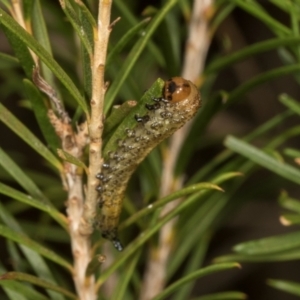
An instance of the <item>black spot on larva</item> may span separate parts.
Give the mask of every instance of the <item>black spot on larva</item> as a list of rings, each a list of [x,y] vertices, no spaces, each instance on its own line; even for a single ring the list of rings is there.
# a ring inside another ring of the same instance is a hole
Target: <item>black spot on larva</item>
[[[118,172],[120,176],[121,175],[124,173],[124,170],[121,170]]]
[[[118,159],[120,155],[119,156],[118,152],[116,152],[112,154],[112,159]]]
[[[122,146],[122,151],[126,153],[127,152],[130,150],[129,146],[125,145]]]
[[[102,182],[106,183],[110,181],[108,180],[110,180],[112,176],[107,176],[109,177],[104,177],[102,180]]]
[[[105,169],[109,169],[110,167],[111,166],[107,163],[103,163],[102,167]]]
[[[155,123],[151,124],[151,128],[155,130],[157,130],[162,127],[163,127],[163,124],[160,122],[153,122]]]
[[[161,102],[162,101],[162,97],[154,97],[150,99],[154,100],[153,101],[157,102]]]
[[[98,207],[101,209],[103,207],[104,203],[103,199],[101,197],[98,202]]]
[[[169,100],[162,97],[157,97],[159,98],[151,98],[153,101],[158,102],[169,103]]]
[[[135,135],[135,131],[130,129],[126,129],[125,131],[128,137],[134,137]]]
[[[158,103],[156,103],[152,105],[150,104],[146,104],[145,106],[148,110],[152,111],[150,110],[156,110],[160,108],[160,104]]]
[[[112,184],[117,185],[121,184],[119,183],[121,182],[117,179],[115,179],[112,183]]]
[[[136,121],[144,124],[145,123],[149,121],[150,119],[151,118],[147,115],[146,115],[142,117],[141,117],[137,115],[134,116]]]
[[[117,146],[120,148],[124,148],[122,147],[126,146],[126,144],[124,140],[120,140],[117,142]]]
[[[119,162],[123,160],[124,160],[124,156],[118,156],[116,159],[117,162]]]
[[[100,185],[96,187],[96,190],[100,193],[104,192],[103,191],[103,187]]]
[[[95,227],[99,227],[100,225],[100,221],[96,220],[93,222],[93,226]]]
[[[112,194],[112,192],[110,191],[106,191],[107,196],[111,196]]]
[[[124,145],[123,149],[124,147],[123,151],[127,152],[128,151],[132,148],[132,146],[128,144]]]
[[[160,115],[163,119],[172,118],[172,113],[165,111],[163,112],[161,112]]]
[[[103,180],[104,176],[102,173],[98,173],[96,176],[97,179],[102,180]]]

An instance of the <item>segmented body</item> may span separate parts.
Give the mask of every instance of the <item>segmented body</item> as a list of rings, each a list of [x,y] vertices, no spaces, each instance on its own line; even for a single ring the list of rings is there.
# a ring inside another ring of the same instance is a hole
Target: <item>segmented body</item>
[[[200,95],[195,85],[189,81],[179,77],[174,77],[165,82],[165,84],[162,98],[153,99],[153,103],[145,105],[149,112],[143,116],[135,116],[138,125],[133,129],[127,129],[124,133],[124,139],[119,140],[117,150],[109,154],[109,159],[106,160],[102,166],[101,172],[96,177],[101,181],[97,189],[100,193],[99,204],[101,208],[101,212],[97,224],[104,238],[111,240],[116,248],[121,251],[123,248],[118,238],[117,229],[125,191],[129,180],[133,172],[150,151],[158,145],[162,141],[171,135],[193,117],[200,106]]]

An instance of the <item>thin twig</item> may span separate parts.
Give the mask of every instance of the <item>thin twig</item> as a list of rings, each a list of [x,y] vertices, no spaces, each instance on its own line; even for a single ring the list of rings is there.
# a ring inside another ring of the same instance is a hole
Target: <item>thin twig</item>
[[[195,0],[193,9],[193,13],[192,18],[190,22],[189,29],[189,35],[186,44],[182,74],[183,77],[192,81],[196,83],[199,76],[202,73],[204,66],[208,49],[210,44],[211,37],[209,28],[208,24],[212,16],[213,6],[213,0]]]
[[[110,28],[111,31],[116,24],[118,22],[121,20],[121,17],[118,17],[111,23],[109,28]]]
[[[197,83],[198,75],[202,72],[210,40],[208,28],[208,23],[207,12],[212,8],[213,0],[194,0],[193,13],[189,28],[189,36],[186,45],[182,77]],[[166,273],[168,261],[174,242],[174,228],[177,219],[173,219],[166,224],[161,230],[159,234],[159,241],[158,246],[150,251],[150,257],[146,269],[140,296],[140,300],[147,300],[151,299],[162,291],[166,283]],[[169,145],[164,156],[161,184],[160,197],[166,196],[172,192],[182,188],[183,180],[183,176],[180,178],[174,178],[173,174],[180,151],[185,139],[186,135],[190,128],[191,122],[188,123],[171,137]],[[164,207],[161,213],[161,217],[172,210],[178,203],[180,199],[176,201],[171,202]]]
[[[91,113],[90,119],[88,121],[88,125],[90,137],[89,162],[89,172],[87,182],[87,192],[85,205],[82,219],[81,220],[81,230],[82,234],[89,235],[93,232],[93,222],[95,218],[98,198],[98,193],[95,189],[99,183],[95,176],[99,173],[102,162],[102,141],[101,139],[103,127],[103,112],[104,98],[107,86],[104,80],[104,73],[106,60],[107,48],[109,37],[111,31],[110,20],[111,7],[112,1],[110,0],[99,0],[98,25],[94,35],[94,53],[92,61],[92,86]]]
[[[81,265],[75,263],[74,269],[80,272],[79,267],[82,269],[80,275],[85,275],[80,280],[80,287],[76,286],[81,300],[93,300],[97,299],[93,276],[86,278],[85,274],[88,264],[91,260],[90,237],[93,231],[93,222],[96,215],[96,211],[98,198],[98,193],[96,189],[98,182],[95,175],[100,171],[100,167],[102,163],[102,141],[101,139],[103,127],[103,110],[105,93],[108,85],[104,82],[104,73],[109,36],[111,31],[110,17],[112,0],[99,0],[97,28],[94,29],[94,52],[91,59],[92,75],[92,97],[90,102],[91,106],[91,114],[88,118],[88,129],[90,138],[89,159],[89,171],[87,181],[87,191],[86,198],[83,209],[78,217],[80,221],[79,228],[79,236],[76,237],[78,241],[84,241],[88,247],[85,248],[90,252],[85,251],[85,261],[83,256],[81,260]],[[84,283],[89,284],[85,289]]]

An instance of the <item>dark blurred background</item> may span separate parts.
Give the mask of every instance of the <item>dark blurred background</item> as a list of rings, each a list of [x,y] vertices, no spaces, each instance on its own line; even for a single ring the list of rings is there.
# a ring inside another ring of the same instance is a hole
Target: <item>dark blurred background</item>
[[[281,210],[277,202],[281,189],[287,189],[292,197],[299,198],[299,188],[291,183],[283,181],[278,185],[274,176],[266,170],[258,169],[242,187],[239,193],[252,191],[249,195],[248,202],[241,203],[217,231],[208,250],[206,265],[218,256],[230,253],[233,246],[238,243],[245,241],[279,234],[291,231],[291,229],[283,227],[279,222]],[[285,109],[278,101],[278,96],[282,93],[288,94],[296,99],[300,96],[298,84],[292,76],[285,76],[265,84],[247,94],[244,99],[226,110],[219,112],[210,123],[205,134],[207,138],[222,142],[227,134],[231,134],[241,137]],[[266,285],[266,279],[271,278],[295,281],[300,282],[300,261],[273,263],[243,263],[241,270],[217,274],[199,280],[194,290],[195,296],[226,290],[239,290],[249,295],[249,299],[258,300],[293,300],[297,297],[276,290]],[[208,55],[208,62],[216,55],[232,53],[254,43],[268,39],[274,35],[258,20],[240,9],[235,9],[217,30],[211,44]],[[265,71],[281,66],[282,63],[277,51],[269,51],[237,64],[219,74],[213,90],[232,90],[243,82]],[[13,91],[12,81],[7,82],[8,72],[12,72],[16,82],[21,81],[24,76],[22,70],[7,70],[0,75],[1,85],[1,92],[0,101],[29,127],[39,138],[43,139],[31,111],[19,104],[24,96],[21,90]],[[24,165],[40,171],[51,172],[44,164],[42,159],[38,156],[14,134],[0,122],[0,146],[10,153],[15,159]],[[73,55],[72,51],[59,35],[53,34],[51,42],[56,48],[55,52],[61,60],[66,59],[68,65],[68,57]],[[264,0],[263,5],[272,16],[288,26],[290,22],[289,17],[269,2]],[[205,152],[200,154],[208,161],[215,155],[223,149],[222,143],[212,143],[212,147],[206,147]],[[0,31],[0,52],[11,53],[10,47],[2,31]],[[148,4],[155,5],[160,1],[145,1],[136,3],[136,10],[138,15]],[[299,121],[295,118],[272,131],[273,136],[292,125]],[[289,145],[299,149],[299,140],[293,138]],[[261,185],[268,185],[267,192],[262,195],[259,191]],[[201,168],[202,161],[194,161],[190,171],[192,172],[197,162]],[[65,247],[66,255],[70,255],[69,249]],[[6,255],[0,251],[0,254],[2,258]],[[59,180],[53,172],[53,177]],[[50,26],[55,27],[55,23]]]

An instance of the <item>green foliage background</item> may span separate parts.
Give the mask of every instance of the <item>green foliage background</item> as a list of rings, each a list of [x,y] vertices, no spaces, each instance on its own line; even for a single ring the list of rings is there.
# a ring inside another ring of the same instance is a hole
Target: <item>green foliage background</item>
[[[115,253],[115,264],[102,273],[96,272],[98,282],[104,282],[115,269],[119,271],[120,281],[112,299],[137,299],[142,279],[148,246],[156,242],[156,234],[164,223],[174,216],[179,216],[174,249],[167,271],[167,287],[156,299],[227,299],[245,299],[245,292],[255,299],[266,299],[270,294],[277,299],[286,299],[290,293],[300,297],[300,277],[295,266],[289,279],[281,275],[279,262],[291,260],[296,267],[300,254],[300,233],[296,226],[300,223],[300,203],[297,196],[300,182],[300,170],[294,159],[300,157],[298,137],[300,133],[299,121],[300,107],[299,100],[300,43],[299,30],[300,1],[273,0],[263,5],[258,1],[215,1],[215,13],[210,25],[213,37],[202,79],[201,91],[203,104],[183,147],[176,169],[177,174],[186,174],[185,188],[164,199],[158,199],[152,211],[148,213],[141,209],[158,198],[161,170],[161,147],[156,148],[139,168],[129,186],[120,228],[122,238],[129,247],[121,254]],[[2,0],[0,15],[1,30],[0,69],[0,110],[1,132],[0,165],[0,226],[1,244],[0,274],[15,270],[9,275],[12,280],[1,280],[0,299],[76,299],[71,278],[72,259],[64,214],[64,202],[66,198],[59,175],[62,165],[56,153],[60,143],[47,118],[47,100],[36,88],[31,80],[33,62],[27,47],[31,48],[43,62],[43,76],[58,92],[71,116],[73,124],[83,120],[91,94],[91,79],[89,56],[93,48],[92,28],[95,23],[97,1],[83,1],[87,6],[78,6],[75,1],[66,1],[67,5],[63,10],[56,1],[23,1],[26,20],[32,23],[33,37],[21,29],[7,13],[10,2]],[[105,113],[109,114],[112,105],[130,99],[140,99],[144,91],[159,77],[166,78],[180,74],[183,50],[187,35],[187,22],[191,12],[192,1],[157,1],[154,9],[136,2],[116,0],[113,5],[112,20],[119,15],[123,19],[114,27],[110,40],[106,76],[111,85],[106,96]],[[286,210],[281,217],[282,224],[294,225],[292,232],[264,234],[260,228],[249,237],[243,231],[236,241],[231,239],[232,231],[224,238],[220,233],[251,202],[259,206],[260,214],[249,217],[254,224],[269,213],[264,209],[264,203],[273,203],[277,197],[280,209]],[[235,263],[276,262],[274,274],[266,272],[267,284],[276,289],[272,292],[262,289],[254,293],[251,289],[251,280],[243,290],[243,271],[220,272],[237,267]],[[159,207],[179,196],[184,196],[185,200],[163,219],[158,219]],[[139,233],[144,233],[144,241],[131,243]],[[205,182],[216,184],[225,189],[223,194]],[[143,10],[154,19],[149,22],[140,15]],[[266,98],[264,91],[271,89],[275,98]],[[197,279],[219,271],[218,276]],[[250,69],[254,61],[259,67],[254,72]],[[273,58],[259,65],[265,55]],[[236,29],[240,21],[240,36]],[[233,254],[224,255],[232,248]],[[231,31],[232,21],[235,26]]]

